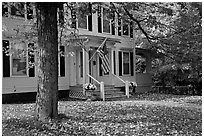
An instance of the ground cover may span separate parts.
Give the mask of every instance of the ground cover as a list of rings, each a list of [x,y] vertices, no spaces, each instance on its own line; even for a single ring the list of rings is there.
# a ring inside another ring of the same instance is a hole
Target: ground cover
[[[35,120],[35,103],[23,104],[2,104],[2,135],[32,135],[36,136],[43,135],[73,135],[71,136],[78,135],[84,136],[91,135],[118,135],[116,136],[125,135],[138,135],[147,136],[145,135],[153,136],[157,135],[161,136],[163,135],[198,136],[202,136],[202,101],[201,96],[181,96],[177,95],[155,94],[143,94],[139,95],[135,95],[131,98],[114,101],[105,101],[107,102],[97,101],[92,102],[84,101],[74,101],[67,99],[59,102],[59,119],[53,120],[46,124],[42,124]]]

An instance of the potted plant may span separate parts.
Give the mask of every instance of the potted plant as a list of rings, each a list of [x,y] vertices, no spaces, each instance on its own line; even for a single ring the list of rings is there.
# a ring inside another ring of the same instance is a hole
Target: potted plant
[[[86,94],[87,100],[91,100],[96,98],[93,96],[94,91],[97,89],[97,88],[95,84],[91,83],[86,83],[84,86],[84,87]]]
[[[137,83],[135,82],[130,82],[129,85],[129,89],[130,93],[133,93],[136,87],[137,87]]]

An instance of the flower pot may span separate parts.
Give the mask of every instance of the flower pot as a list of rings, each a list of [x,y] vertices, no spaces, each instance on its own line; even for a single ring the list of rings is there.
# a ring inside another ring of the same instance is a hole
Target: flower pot
[[[87,100],[90,101],[95,99],[95,96],[93,95],[95,90],[85,90],[86,94]]]

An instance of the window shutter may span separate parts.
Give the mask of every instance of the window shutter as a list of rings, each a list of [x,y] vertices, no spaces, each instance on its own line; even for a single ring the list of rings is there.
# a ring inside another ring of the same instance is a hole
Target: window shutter
[[[61,77],[65,77],[65,47],[64,46],[60,46],[60,53],[62,53],[60,56],[60,75]]]
[[[130,24],[130,37],[133,38],[133,21],[131,21]]]
[[[88,30],[91,31],[92,31],[92,5],[93,4],[89,3],[89,9],[88,22]]]
[[[98,32],[101,33],[102,33],[102,22],[101,15],[102,17],[101,12],[101,5],[99,5],[98,8]]]
[[[116,55],[114,50],[113,53],[113,58],[114,64],[113,62],[114,66],[114,73],[116,76]]]
[[[102,66],[102,61],[100,57],[99,58],[99,76],[102,76],[102,69],[101,64]]]
[[[7,52],[5,51],[9,50],[9,41],[5,40],[3,40],[3,54],[2,52],[3,58],[3,77],[10,77],[10,56],[6,54]]]
[[[76,29],[76,11],[73,6],[73,9],[71,11],[71,18],[72,22],[71,27],[72,28]]]
[[[35,59],[34,44],[33,43],[29,43],[28,46],[28,62],[32,64],[30,65],[34,65],[32,67],[29,67],[29,77],[35,77],[35,66],[34,66]]]
[[[122,76],[122,53],[123,52],[119,51],[119,76]]]
[[[121,24],[122,26],[121,17],[121,16],[118,16],[118,36],[121,36],[122,32],[121,33],[122,30]]]
[[[134,69],[133,56],[133,52],[130,52],[130,64],[131,76],[134,76]]]

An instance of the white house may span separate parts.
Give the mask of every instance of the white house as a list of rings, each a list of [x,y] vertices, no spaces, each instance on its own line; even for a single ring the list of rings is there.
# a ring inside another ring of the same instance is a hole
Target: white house
[[[151,71],[151,51],[146,49],[136,48],[136,41],[135,36],[139,35],[133,30],[134,24],[132,21],[128,25],[118,20],[117,16],[114,18],[115,24],[111,24],[112,20],[107,20],[105,11],[102,7],[100,11],[78,18],[76,16],[76,22],[71,23],[74,28],[78,29],[78,39],[69,38],[68,43],[58,48],[64,53],[64,57],[59,55],[59,90],[66,91],[69,95],[74,97],[76,91],[81,92],[80,94],[84,94],[82,87],[83,84],[92,82],[98,86],[101,92],[100,84],[104,84],[105,86],[120,87],[125,87],[125,82],[137,82],[136,93],[148,91],[151,87],[152,83],[150,71]],[[12,37],[16,33],[15,29],[24,24],[28,24],[30,19],[28,17],[26,11],[23,17],[19,17],[18,12],[14,10],[12,12],[12,7],[9,9],[3,9],[10,11],[10,15],[4,16],[2,18],[3,31],[2,40],[3,49],[11,49],[13,53],[8,56],[4,51],[3,54],[3,81],[2,85],[3,89],[1,93],[5,94],[22,93],[35,92],[37,87],[37,71],[36,67],[32,68],[27,68],[29,63],[33,63],[36,59],[36,57],[28,51],[26,57],[18,56],[23,52],[25,52],[28,47],[34,46],[34,43],[25,40],[21,43],[16,43],[16,41],[22,38]],[[97,51],[100,45],[106,43],[110,65],[110,72],[105,74],[101,66],[102,62]],[[142,55],[145,59],[146,63],[145,72],[139,73],[136,70],[136,55]],[[78,45],[77,45],[77,41],[83,42],[85,49]],[[123,92],[127,97],[127,87]],[[35,14],[35,9],[32,13]]]

